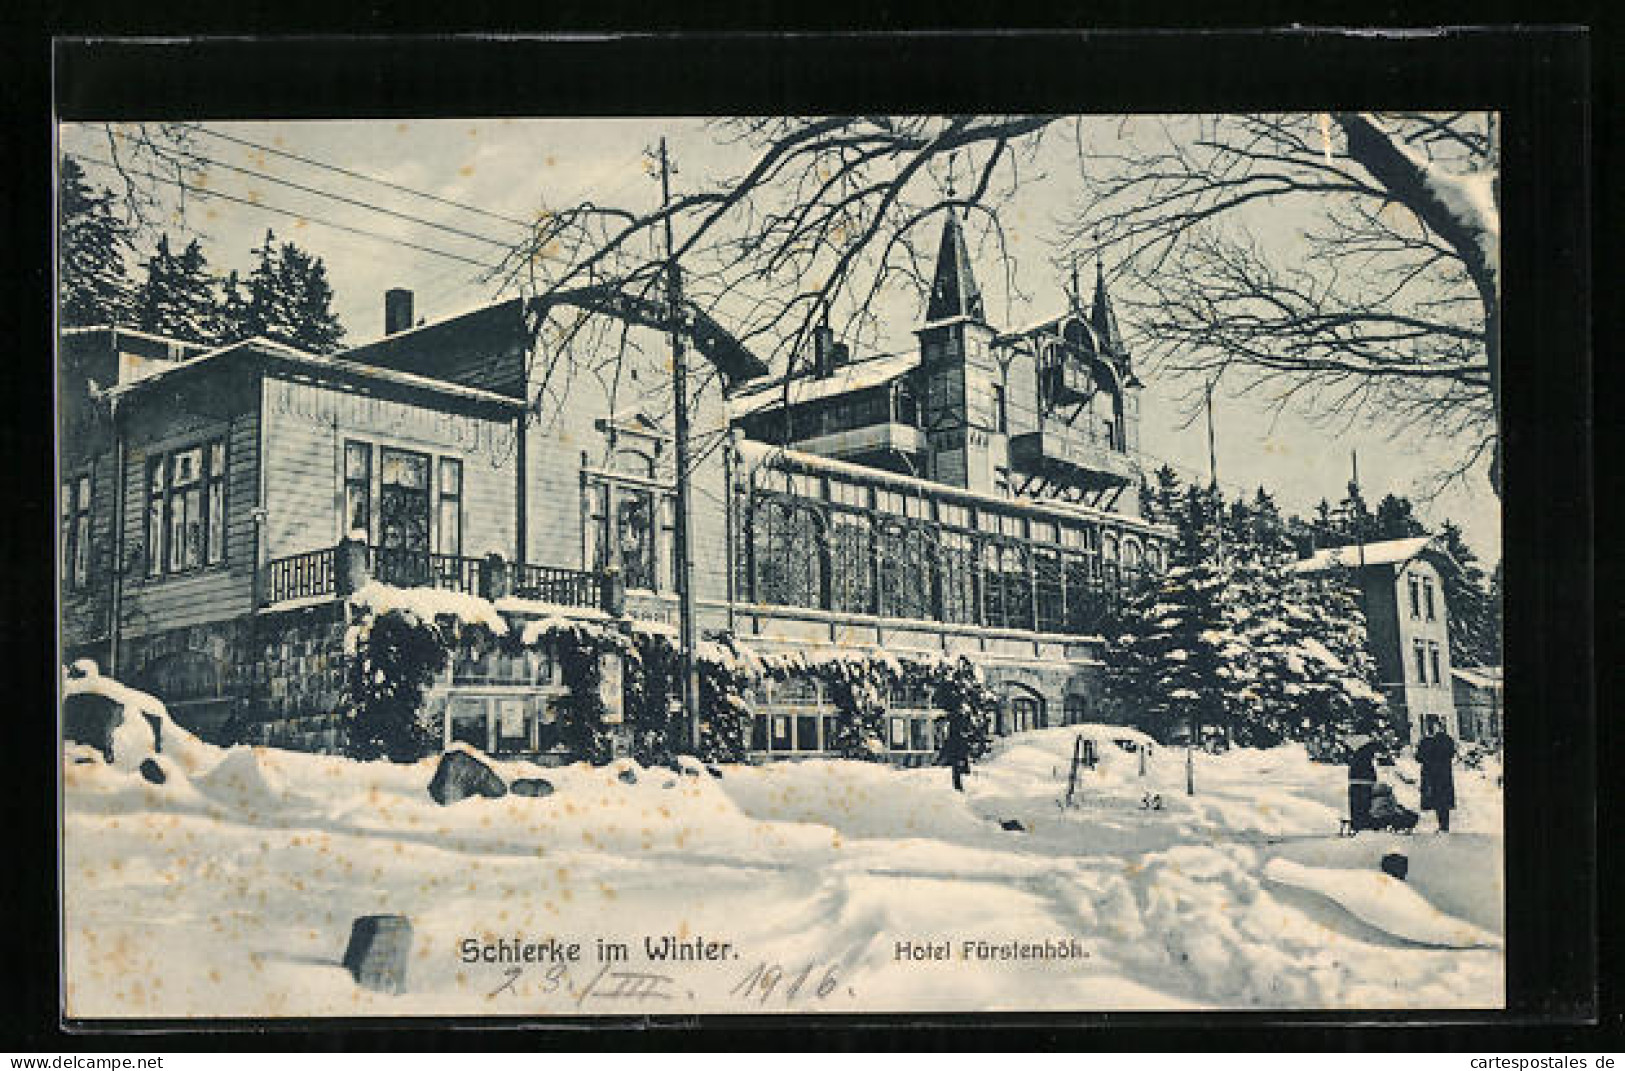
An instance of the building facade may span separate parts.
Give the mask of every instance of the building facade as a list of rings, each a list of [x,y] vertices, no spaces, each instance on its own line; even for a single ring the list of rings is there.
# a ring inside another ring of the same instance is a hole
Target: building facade
[[[571,614],[669,627],[677,621],[676,485],[667,351],[647,309],[517,298],[412,328],[411,295],[390,292],[384,337],[328,359],[258,340],[206,353],[146,338],[127,372],[114,375],[126,334],[110,331],[64,340],[64,367],[100,369],[64,385],[63,414],[95,430],[63,432],[64,594],[84,592],[82,612],[64,613],[64,654],[91,657],[170,702],[182,722],[291,746],[334,746],[347,596],[366,579],[487,596],[508,617]],[[1075,296],[1067,313],[1016,333],[988,325],[956,217],[945,223],[935,284],[915,353],[855,359],[823,329],[805,366],[773,380],[708,320],[692,336],[718,377],[695,377],[691,564],[699,632],[730,634],[754,651],[869,650],[963,653],[979,663],[1000,696],[1000,732],[1102,718],[1099,623],[1126,583],[1165,564],[1172,532],[1137,517],[1138,384],[1100,281],[1087,316]],[[453,665],[427,698],[444,716],[447,735],[502,753],[548,752],[561,684],[547,649]],[[789,680],[757,690],[752,748],[764,757],[826,752],[829,703],[816,681]],[[894,761],[925,761],[934,751],[931,713],[920,695],[891,696],[887,745]],[[647,336],[608,355],[561,329],[584,305],[619,316]],[[110,536],[111,549],[92,563],[79,548]]]
[[[1371,650],[1377,665],[1381,689],[1401,734],[1412,743],[1419,740],[1428,717],[1437,717],[1453,737],[1461,738],[1454,695],[1443,571],[1458,568],[1452,558],[1429,537],[1422,536],[1319,551],[1294,566],[1298,572],[1313,574],[1349,569],[1359,587]]]

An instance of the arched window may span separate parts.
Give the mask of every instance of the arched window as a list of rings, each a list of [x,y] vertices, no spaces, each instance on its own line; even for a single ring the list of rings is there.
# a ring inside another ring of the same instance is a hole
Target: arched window
[[[1024,685],[1012,683],[1007,686],[999,710],[997,731],[1002,735],[1034,729],[1047,727],[1046,703],[1039,693]]]

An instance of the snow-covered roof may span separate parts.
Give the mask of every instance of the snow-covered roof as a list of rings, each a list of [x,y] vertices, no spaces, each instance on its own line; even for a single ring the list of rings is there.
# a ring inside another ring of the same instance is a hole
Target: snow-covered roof
[[[1452,676],[1474,687],[1493,691],[1502,687],[1502,666],[1468,666],[1466,667],[1453,667],[1451,671]]]
[[[1433,541],[1428,535],[1385,541],[1320,550],[1293,565],[1291,570],[1301,573],[1319,572],[1334,568],[1358,568],[1362,566],[1387,565],[1407,562],[1429,548]]]
[[[791,405],[839,395],[889,383],[917,367],[919,359],[915,352],[877,357],[841,366],[827,377],[817,378],[802,373],[789,378],[788,399]],[[735,395],[727,402],[730,418],[737,418],[782,404],[786,397],[786,377],[781,378]]]
[[[201,351],[209,349],[207,345],[144,331],[113,323],[61,328],[59,334],[63,336],[81,336],[105,332],[118,336],[126,336],[194,351]]]
[[[207,364],[216,364],[229,355],[242,353],[263,355],[319,371],[360,377],[460,398],[514,408],[523,407],[523,401],[503,394],[414,374],[307,352],[270,339],[256,337],[218,348],[111,389],[109,395],[121,395],[148,388],[165,379]]]
[[[1124,529],[1167,538],[1176,534],[1172,527],[1075,503],[1027,497],[1008,497],[984,493],[782,447],[750,439],[738,439],[737,446],[741,459],[746,465],[768,465],[779,459],[802,470],[842,476],[893,489],[971,505],[1018,511],[1066,521],[1087,520],[1108,522]]]

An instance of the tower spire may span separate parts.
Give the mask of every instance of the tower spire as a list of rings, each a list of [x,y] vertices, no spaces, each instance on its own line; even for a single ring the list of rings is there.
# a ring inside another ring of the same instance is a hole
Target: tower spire
[[[1091,314],[1091,325],[1107,349],[1114,353],[1121,353],[1123,349],[1122,339],[1107,292],[1102,260],[1097,252],[1097,275],[1095,291]]]
[[[983,299],[971,269],[968,251],[957,213],[949,205],[942,232],[933,284],[926,315],[927,323],[964,315],[980,322],[985,319]]]

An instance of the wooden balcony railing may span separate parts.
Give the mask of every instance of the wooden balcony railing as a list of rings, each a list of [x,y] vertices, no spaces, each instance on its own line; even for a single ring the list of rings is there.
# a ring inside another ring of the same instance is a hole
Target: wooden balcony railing
[[[328,547],[271,561],[262,568],[259,589],[259,603],[265,605],[297,599],[323,597],[335,594],[337,577],[336,556],[337,548]]]
[[[565,606],[598,608],[604,606],[605,578],[601,573],[550,566],[505,563],[498,559],[482,559],[399,548],[366,547],[351,544],[305,552],[270,561],[259,570],[257,601],[261,608],[294,600],[341,596],[355,590],[371,578],[394,587],[428,587],[488,597],[506,593]]]
[[[567,606],[584,607],[600,607],[603,602],[603,575],[599,573],[548,566],[525,564],[516,569],[512,584],[513,594],[519,597]]]

